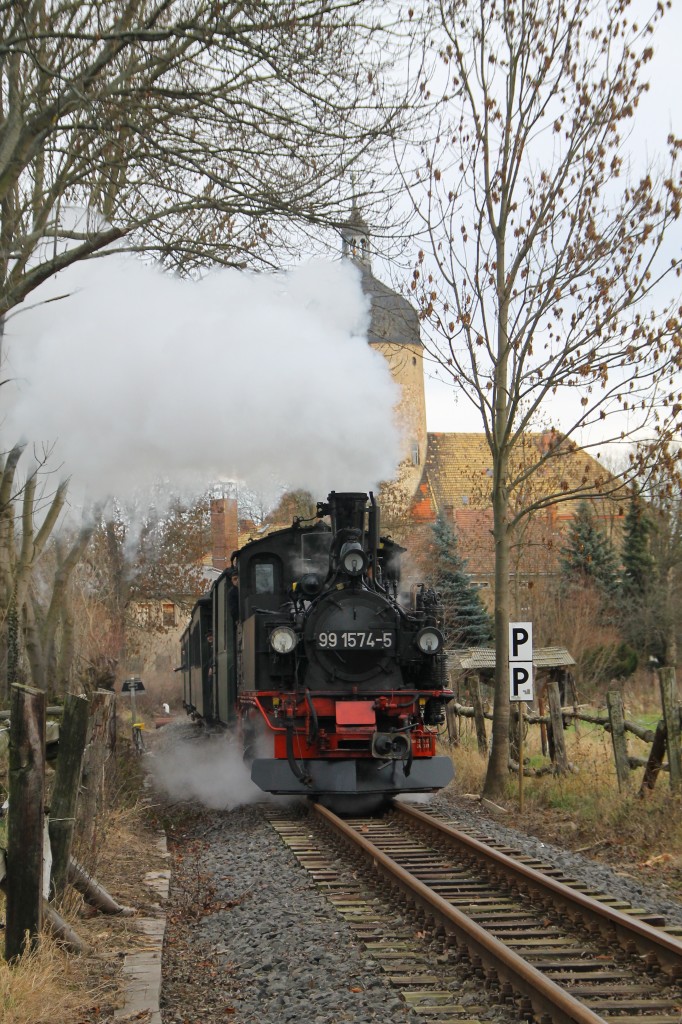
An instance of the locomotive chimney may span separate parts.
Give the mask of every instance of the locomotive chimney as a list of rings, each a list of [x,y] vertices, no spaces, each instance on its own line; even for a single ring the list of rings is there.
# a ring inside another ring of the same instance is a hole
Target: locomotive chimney
[[[355,492],[338,492],[332,491],[328,496],[325,514],[330,514],[332,521],[332,529],[335,534],[342,530],[352,529],[359,530],[363,535],[365,526],[365,513],[367,501],[367,494]]]
[[[214,568],[221,571],[228,566],[231,552],[238,547],[238,515],[237,500],[233,498],[220,498],[211,500],[212,564]]]

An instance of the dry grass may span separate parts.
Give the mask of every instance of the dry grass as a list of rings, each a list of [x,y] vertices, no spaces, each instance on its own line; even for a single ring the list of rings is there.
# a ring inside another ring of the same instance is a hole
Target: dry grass
[[[53,1024],[58,1021],[74,1024],[90,1018],[100,1000],[106,996],[106,986],[98,982],[88,958],[76,957],[67,953],[53,940],[45,935],[35,951],[25,953],[12,967],[0,959],[0,1024]]]
[[[524,778],[524,812],[519,814],[518,775],[510,775],[502,803],[508,812],[508,822],[550,841],[574,850],[579,850],[629,872],[646,876],[649,881],[663,881],[682,895],[682,798],[670,792],[668,773],[660,773],[655,790],[642,800],[638,795],[643,769],[632,770],[629,791],[619,793],[610,736],[604,729],[581,723],[577,730],[571,726],[565,733],[567,752],[573,771],[566,775],[546,775]],[[477,752],[473,726],[463,725],[461,746],[450,750],[456,769],[455,789],[457,793],[476,794],[482,790],[488,761]],[[539,728],[531,727],[524,751],[531,765],[547,764],[547,759],[542,757]],[[632,755],[647,756],[649,746],[628,734],[628,749]]]
[[[0,958],[0,1024],[51,1024],[58,1021],[72,1024],[108,1024],[121,1000],[121,971],[125,954],[148,945],[148,938],[136,928],[135,917],[147,916],[155,902],[155,894],[143,884],[146,872],[167,868],[167,863],[159,857],[154,830],[147,823],[147,811],[139,803],[141,776],[139,759],[123,755],[109,766],[107,807],[97,826],[97,859],[83,857],[76,844],[74,851],[91,873],[118,903],[134,909],[133,917],[110,916],[93,912],[74,889],[69,889],[58,910],[90,948],[89,954],[78,956],[66,952],[50,936],[42,936],[37,949],[10,966]]]

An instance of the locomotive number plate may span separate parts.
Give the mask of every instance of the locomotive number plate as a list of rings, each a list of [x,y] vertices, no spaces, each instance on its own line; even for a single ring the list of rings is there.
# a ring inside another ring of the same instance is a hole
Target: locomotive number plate
[[[321,632],[314,636],[319,649],[367,649],[392,650],[394,646],[394,633],[390,630],[369,630],[367,631]]]

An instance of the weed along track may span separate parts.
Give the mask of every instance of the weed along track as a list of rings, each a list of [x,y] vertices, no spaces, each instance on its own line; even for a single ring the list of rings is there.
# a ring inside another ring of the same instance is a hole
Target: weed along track
[[[593,1024],[602,1020],[626,1024],[678,1024],[682,1018],[682,940],[664,927],[664,921],[563,878],[557,869],[545,868],[520,853],[486,843],[481,837],[458,830],[449,820],[398,804],[386,817],[343,820],[317,804],[306,819],[270,814],[270,822],[414,1011],[428,1024],[487,1019],[536,1020],[544,1024]]]

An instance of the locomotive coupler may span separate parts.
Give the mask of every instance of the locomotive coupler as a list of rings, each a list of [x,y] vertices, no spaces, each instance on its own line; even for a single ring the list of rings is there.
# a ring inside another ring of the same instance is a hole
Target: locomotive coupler
[[[373,757],[380,759],[399,760],[405,760],[411,751],[411,741],[410,736],[403,733],[380,733],[378,732],[373,734],[371,751]]]

